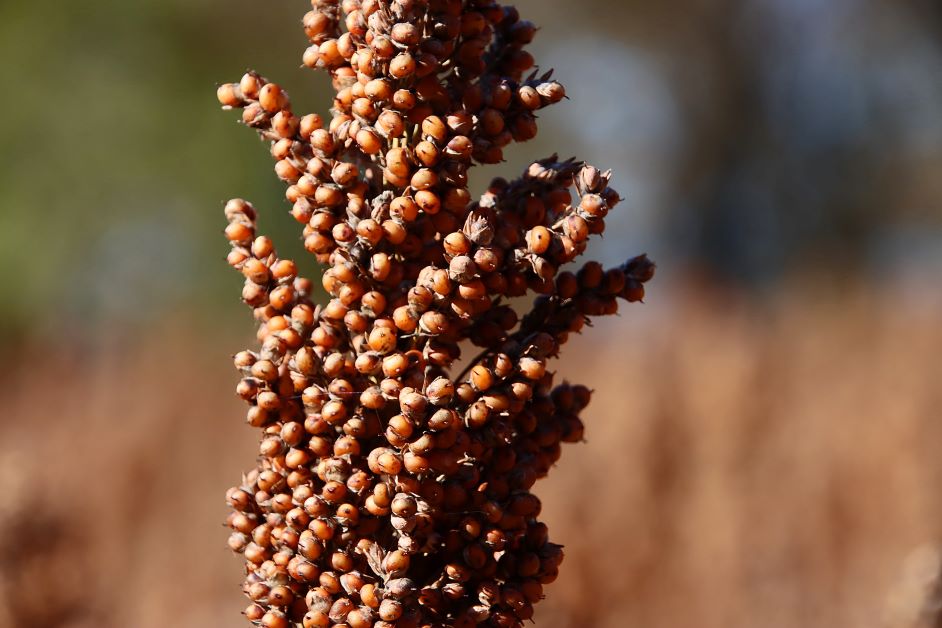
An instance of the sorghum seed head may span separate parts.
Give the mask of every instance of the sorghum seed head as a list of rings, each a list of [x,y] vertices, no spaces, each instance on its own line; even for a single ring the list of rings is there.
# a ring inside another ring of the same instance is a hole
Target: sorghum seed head
[[[248,403],[247,423],[261,429],[258,466],[227,494],[229,545],[246,559],[246,617],[256,625],[319,627],[521,626],[558,573],[561,552],[537,520],[542,504],[529,490],[558,460],[561,443],[581,440],[585,428],[579,416],[591,396],[586,386],[554,386],[548,361],[591,316],[615,313],[618,298],[639,302],[655,268],[644,255],[608,271],[591,261],[575,273],[558,269],[583,253],[591,236],[604,232],[606,215],[621,198],[609,185],[612,173],[554,156],[533,163],[518,180],[495,179],[477,201],[467,188],[471,166],[500,162],[508,145],[537,135],[537,111],[566,97],[565,89],[548,75],[526,74],[535,63],[525,48],[537,30],[514,9],[486,0],[314,0],[301,25],[311,45],[302,53],[304,66],[329,71],[336,92],[329,122],[317,114],[294,115],[285,89],[252,72],[216,91],[223,108],[242,108],[242,120],[267,140],[294,219],[301,225],[304,247],[323,266],[324,302],[313,304],[313,284],[292,260],[279,258],[270,239],[256,233],[257,211],[243,199],[226,203],[228,263],[243,274],[242,298],[254,311],[260,348],[233,357],[240,379],[235,392]],[[528,313],[518,314],[512,306],[530,290],[538,295]],[[465,340],[485,351],[465,365],[460,359]]]

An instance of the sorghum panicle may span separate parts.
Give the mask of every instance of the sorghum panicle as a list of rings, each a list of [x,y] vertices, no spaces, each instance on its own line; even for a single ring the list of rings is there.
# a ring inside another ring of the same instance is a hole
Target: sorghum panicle
[[[312,303],[313,284],[256,229],[256,209],[243,199],[226,203],[229,263],[246,277],[241,298],[254,310],[260,347],[234,356],[241,378],[236,393],[249,403],[247,421],[263,431],[257,465],[228,494],[230,547],[246,557],[246,618],[263,627],[521,626],[557,575],[562,553],[538,518],[542,506],[530,488],[559,459],[561,443],[582,439],[580,413],[591,397],[585,386],[554,383],[547,362],[591,316],[616,313],[618,298],[639,302],[655,267],[642,255],[610,270],[590,261],[573,273],[559,268],[582,254],[591,235],[603,232],[605,215],[619,200],[606,171],[554,156],[534,162],[517,180],[495,179],[476,202],[467,188],[470,166],[502,162],[504,146],[536,136],[536,111],[565,97],[564,87],[536,69],[525,47],[537,30],[514,10],[489,0],[317,0],[301,22],[311,45],[302,54],[305,66],[330,72],[336,92],[330,119],[294,113],[284,89],[253,72],[217,90],[223,107],[242,109],[242,120],[270,143],[276,174],[286,182],[291,214],[302,226],[304,246],[326,269],[320,277],[329,302]],[[536,294],[531,310],[520,317],[509,299]],[[476,355],[459,374],[461,352]]]

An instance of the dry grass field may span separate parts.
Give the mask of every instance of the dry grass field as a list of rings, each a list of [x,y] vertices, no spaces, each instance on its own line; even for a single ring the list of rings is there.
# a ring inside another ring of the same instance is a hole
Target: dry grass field
[[[562,573],[535,617],[540,628],[591,626],[610,628],[928,628],[942,626],[937,610],[942,536],[942,374],[942,310],[855,290],[833,297],[797,282],[785,288],[781,299],[760,302],[691,285],[672,294],[654,290],[656,304],[632,308],[572,341],[557,376],[591,384],[597,391],[586,416],[587,443],[569,447],[553,474],[538,487],[552,535],[567,548]],[[31,346],[6,355],[0,431],[0,626],[27,628],[198,628],[242,625],[239,562],[225,547],[223,492],[255,456],[254,431],[242,425],[240,404],[230,392],[237,378],[224,357],[239,349],[240,340],[169,324],[142,341],[118,338],[64,354],[49,346]]]

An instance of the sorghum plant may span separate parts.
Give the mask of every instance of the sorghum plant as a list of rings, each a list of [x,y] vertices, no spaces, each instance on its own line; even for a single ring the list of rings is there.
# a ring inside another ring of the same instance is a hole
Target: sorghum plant
[[[469,626],[520,627],[557,573],[562,549],[549,540],[532,487],[558,460],[561,443],[579,441],[584,431],[579,415],[591,396],[585,386],[554,384],[547,362],[591,316],[616,313],[618,298],[638,302],[654,268],[644,255],[609,270],[589,261],[576,272],[559,270],[582,253],[591,235],[603,232],[605,215],[619,200],[606,171],[554,156],[534,162],[517,180],[495,179],[476,202],[467,188],[469,167],[502,162],[502,148],[537,135],[535,111],[564,99],[564,87],[539,71],[524,48],[537,30],[514,9],[486,0],[316,0],[301,22],[311,44],[302,56],[305,66],[330,72],[336,92],[329,123],[316,114],[296,115],[283,88],[253,72],[217,90],[223,107],[242,109],[242,120],[270,144],[277,175],[286,182],[292,216],[303,226],[304,247],[320,262],[327,303],[314,304],[313,285],[291,260],[279,258],[270,239],[256,233],[256,210],[245,200],[231,200],[226,206],[229,263],[246,277],[241,298],[254,310],[261,347],[234,356],[242,377],[236,393],[249,403],[248,423],[263,430],[257,466],[228,492],[230,547],[246,557],[247,619],[266,628]],[[536,293],[529,311],[520,316],[510,299]]]

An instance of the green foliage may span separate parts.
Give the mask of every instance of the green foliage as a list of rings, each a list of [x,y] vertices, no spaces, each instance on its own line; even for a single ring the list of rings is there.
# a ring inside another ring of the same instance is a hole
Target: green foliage
[[[270,172],[272,162],[254,132],[233,130],[237,115],[218,112],[214,86],[225,79],[237,80],[251,60],[296,88],[291,95],[300,109],[329,107],[322,79],[300,69],[285,73],[283,59],[294,57],[305,40],[300,28],[279,38],[270,34],[297,12],[292,3],[141,0],[131,3],[112,0],[55,4],[13,2],[0,6],[0,52],[7,95],[0,120],[0,141],[5,148],[0,171],[0,265],[17,272],[0,295],[0,327],[7,333],[19,331],[52,308],[63,325],[111,322],[164,313],[182,300],[202,305],[233,301],[238,293],[223,261],[227,246],[222,236],[222,201],[235,194],[251,198],[265,211],[264,226],[288,252],[301,249],[282,200],[283,187]]]

